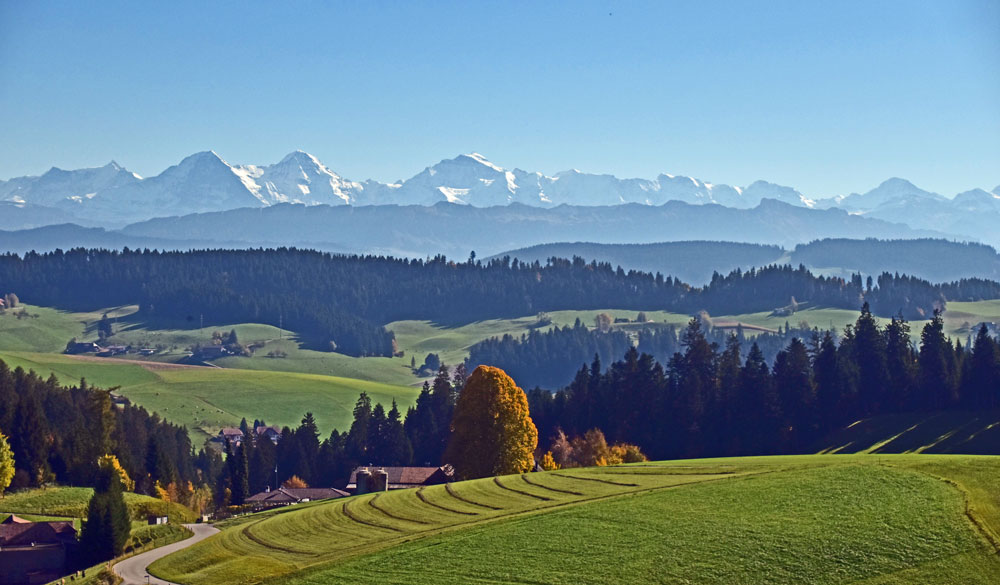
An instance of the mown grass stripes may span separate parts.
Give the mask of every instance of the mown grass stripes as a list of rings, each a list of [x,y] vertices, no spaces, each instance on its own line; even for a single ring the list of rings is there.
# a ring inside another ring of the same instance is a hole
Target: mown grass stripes
[[[377,502],[382,495],[381,493],[368,500],[368,505],[379,512],[392,519],[424,525],[428,525],[432,523],[426,521],[404,517],[392,512],[377,504]]]
[[[425,487],[422,487],[417,490],[416,495],[419,500],[425,504],[430,506],[447,512],[464,515],[475,516],[479,513],[468,511],[463,511],[447,507],[434,502],[429,501],[423,493]]]
[[[639,487],[640,484],[619,482],[598,478],[588,477],[584,477],[562,473],[553,473],[554,476],[575,480],[597,482],[612,485],[626,487]]]
[[[530,480],[526,474],[522,474],[521,479],[526,483],[535,487],[554,492],[578,496],[584,496],[585,494],[581,492],[562,489],[544,485],[540,483]]]
[[[491,510],[503,510],[503,508],[471,500],[462,496],[453,488],[451,482],[444,485],[447,493],[452,497],[458,500],[471,505]]]
[[[394,532],[405,532],[404,530],[391,526],[383,525],[365,520],[359,517],[349,509],[348,502],[345,502],[342,506],[342,513],[351,520],[359,524],[375,528],[393,531]]]
[[[539,500],[544,501],[552,501],[552,498],[545,496],[535,494],[507,486],[502,483],[498,477],[494,477],[492,482],[502,489]]]

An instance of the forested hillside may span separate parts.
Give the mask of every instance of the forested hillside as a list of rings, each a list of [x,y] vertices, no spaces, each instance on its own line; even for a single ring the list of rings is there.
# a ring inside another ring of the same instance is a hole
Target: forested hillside
[[[670,275],[692,284],[700,286],[709,282],[715,272],[726,274],[738,268],[745,270],[777,263],[786,252],[783,248],[773,245],[710,241],[684,241],[644,244],[605,244],[585,242],[543,244],[504,252],[496,257],[508,256],[524,262],[545,262],[552,257],[565,258],[581,257],[588,261],[593,261],[645,272]]]
[[[175,500],[190,504],[194,494],[190,489],[212,481],[219,465],[218,455],[202,452],[196,456],[186,429],[163,420],[157,415],[128,403],[116,406],[109,391],[88,386],[84,380],[72,388],[59,385],[54,376],[45,379],[19,368],[12,370],[0,359],[0,431],[10,438],[16,469],[12,487],[39,486],[53,481],[70,485],[92,485],[97,471],[97,459],[105,455],[115,455],[127,473],[136,483],[135,490],[140,493],[155,494],[155,486],[170,491]]]
[[[566,389],[554,394],[540,389],[529,392],[530,410],[542,437],[553,438],[559,429],[572,436],[593,428],[602,428],[609,441],[636,443],[653,458],[663,458],[807,452],[825,434],[866,417],[907,412],[938,412],[951,409],[986,410],[1000,407],[1000,342],[982,325],[969,348],[944,336],[942,318],[938,314],[921,329],[919,346],[913,347],[907,321],[897,318],[882,327],[865,305],[855,325],[844,332],[839,340],[829,333],[791,340],[770,363],[755,342],[749,346],[733,334],[722,347],[708,340],[697,318],[680,334],[680,350],[663,363],[630,347],[623,359],[605,367],[599,359],[578,369],[575,379]]]
[[[391,355],[394,351],[393,335],[382,324],[403,319],[421,319],[453,323],[534,314],[541,311],[614,307],[639,310],[663,310],[691,314],[705,309],[713,314],[768,311],[807,301],[810,305],[855,309],[867,301],[875,312],[924,319],[948,301],[1000,298],[1000,283],[973,279],[941,286],[904,275],[883,274],[876,279],[821,277],[801,267],[775,266],[714,276],[709,284],[698,289],[670,276],[626,270],[577,258],[528,263],[502,258],[483,263],[470,260],[457,263],[440,256],[426,261],[364,256],[341,256],[295,249],[181,252],[78,250],[0,256],[0,286],[36,304],[77,310],[138,303],[143,318],[206,323],[253,322],[284,326],[298,332],[319,348],[354,355]]]
[[[904,273],[934,282],[948,282],[975,276],[988,279],[1000,279],[1000,256],[993,247],[975,242],[956,242],[938,239],[924,239],[902,240],[874,239],[824,239],[798,245],[791,252],[790,259],[793,264],[803,264],[814,269],[829,269],[836,268],[868,274],[880,274],[884,272]]]
[[[960,242],[943,239],[863,239],[827,238],[799,244],[789,251],[776,246],[714,241],[692,241],[639,244],[606,244],[587,242],[542,244],[501,253],[497,257],[509,256],[527,262],[544,261],[552,257],[569,258],[579,256],[588,261],[605,262],[628,269],[669,274],[693,284],[702,285],[710,281],[714,272],[727,273],[737,268],[748,269],[786,261],[796,266],[801,264],[812,270],[844,276],[857,272],[866,275],[878,275],[885,272],[906,274],[938,283],[956,281],[965,278],[1000,279],[1000,256],[993,247],[975,242]]]
[[[493,365],[503,369],[525,388],[539,387],[552,390],[558,389],[570,383],[582,364],[595,356],[604,364],[619,358],[634,345],[640,353],[648,354],[661,363],[666,364],[682,346],[676,326],[659,326],[654,323],[637,323],[640,328],[634,338],[621,330],[602,331],[598,328],[588,328],[578,321],[573,327],[555,327],[546,332],[533,331],[520,337],[508,335],[488,339],[470,346],[466,367],[470,371],[479,365]],[[824,332],[787,324],[777,332],[758,333],[752,340],[768,363],[772,362],[793,338],[803,339]],[[749,342],[743,328],[738,326],[734,329],[705,327],[704,335],[709,342],[719,347],[724,347],[732,334],[746,350]]]

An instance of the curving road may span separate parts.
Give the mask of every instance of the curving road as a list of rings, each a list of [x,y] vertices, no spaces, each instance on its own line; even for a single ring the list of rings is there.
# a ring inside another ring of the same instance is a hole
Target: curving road
[[[155,561],[172,553],[190,546],[219,532],[217,528],[207,524],[189,524],[185,526],[194,532],[194,536],[182,541],[154,549],[150,551],[131,557],[113,565],[114,572],[123,579],[123,585],[144,585],[148,583],[152,585],[177,585],[149,575],[147,580],[147,567]]]

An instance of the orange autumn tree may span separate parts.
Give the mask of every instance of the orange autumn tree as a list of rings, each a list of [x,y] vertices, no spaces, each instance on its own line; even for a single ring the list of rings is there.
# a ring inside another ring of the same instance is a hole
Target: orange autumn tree
[[[284,482],[283,481],[282,487],[288,489],[300,489],[307,488],[310,486],[302,479],[298,475],[293,475]]]
[[[445,455],[445,460],[453,466],[461,480],[531,471],[533,463],[533,452],[537,446],[538,432],[530,416],[526,395],[504,371],[496,367],[478,366],[468,380],[457,400],[451,424],[452,433]]]

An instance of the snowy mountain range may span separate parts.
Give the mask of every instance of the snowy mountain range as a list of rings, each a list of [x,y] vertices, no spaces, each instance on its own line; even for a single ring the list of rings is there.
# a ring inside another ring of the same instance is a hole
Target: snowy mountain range
[[[715,184],[690,177],[662,174],[654,179],[626,179],[571,170],[550,176],[518,169],[507,170],[474,153],[440,161],[405,181],[386,183],[370,180],[359,182],[345,179],[308,153],[297,150],[273,165],[232,165],[211,150],[193,154],[155,177],[143,178],[113,162],[99,168],[67,171],[55,168],[38,177],[22,177],[0,182],[0,202],[8,218],[0,221],[0,229],[28,228],[71,220],[82,225],[117,227],[152,218],[249,208],[262,208],[284,203],[339,206],[396,205],[433,205],[441,201],[478,207],[504,206],[517,203],[534,207],[579,206],[610,206],[631,203],[658,207],[672,200],[692,204],[715,204],[738,209],[752,209],[766,199],[817,210],[837,208],[855,214],[982,240],[985,230],[994,231],[1000,216],[1000,185],[991,192],[978,189],[949,198],[922,190],[904,179],[891,178],[869,192],[824,199],[811,198],[790,187],[759,181],[744,187]]]

